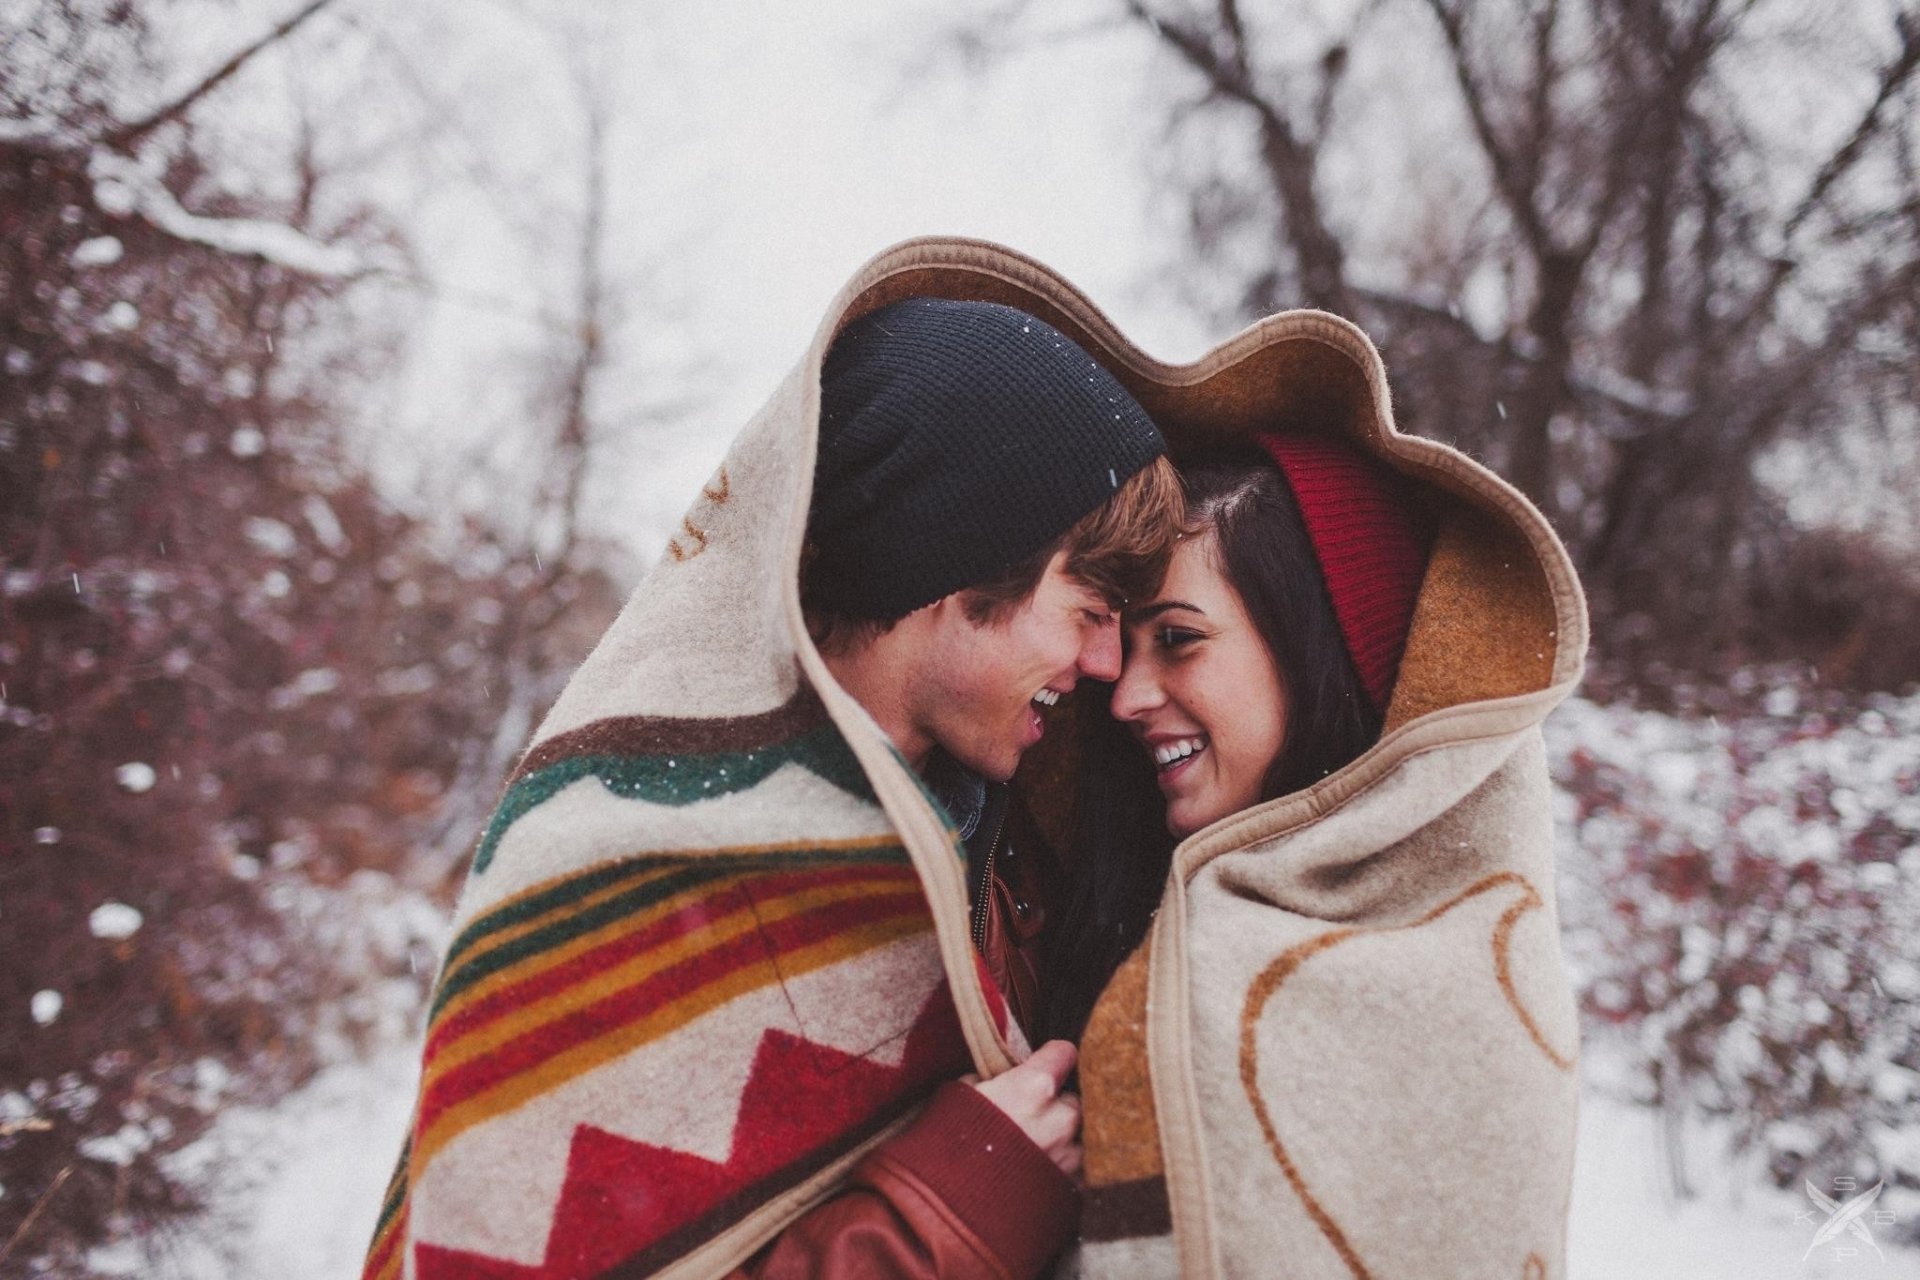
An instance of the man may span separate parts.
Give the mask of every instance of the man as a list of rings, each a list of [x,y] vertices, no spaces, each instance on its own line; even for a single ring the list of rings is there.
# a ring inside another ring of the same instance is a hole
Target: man
[[[1178,530],[1179,486],[1156,427],[1122,387],[1064,335],[1023,312],[991,304],[910,298],[859,320],[841,335],[823,367],[820,453],[801,587],[809,628],[828,667],[940,797],[968,848],[974,942],[1024,1031],[1035,1030],[1044,980],[1041,958],[1046,912],[1059,876],[1050,853],[1008,787],[1022,754],[1044,734],[1043,714],[1084,677],[1111,682],[1121,673],[1117,609],[1157,585]],[[876,1150],[855,1171],[852,1190],[798,1222],[744,1272],[758,1280],[816,1275],[985,1276],[1026,1258],[1044,1259],[1066,1241],[1077,1212],[1069,1179],[1079,1168],[1077,1099],[1059,1090],[1076,1057],[1070,1042],[1054,1041],[994,1080],[942,1092],[914,1129]],[[968,1184],[957,1206],[941,1194],[953,1182]],[[965,1140],[1000,1130],[1001,1142]]]
[[[434,996],[415,1119],[368,1257],[368,1277],[743,1275],[754,1276],[1034,1276],[1073,1232],[1078,1104],[1060,1092],[1074,1049],[1056,1042],[983,1084],[963,1082],[972,1064],[1017,1055],[1040,998],[1049,856],[1006,786],[1051,706],[1083,677],[1113,680],[1121,664],[1115,609],[1157,582],[1177,533],[1178,488],[1157,429],[1121,385],[1059,331],[1007,306],[914,297],[873,311],[851,286],[802,366],[740,437],[651,576],[563,693],[514,775],[478,850]]]

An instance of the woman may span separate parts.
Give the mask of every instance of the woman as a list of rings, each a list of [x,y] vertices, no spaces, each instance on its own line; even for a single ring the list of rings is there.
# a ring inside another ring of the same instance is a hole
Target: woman
[[[1256,449],[1191,460],[1181,469],[1188,510],[1184,534],[1159,592],[1125,613],[1126,664],[1106,716],[1089,716],[1081,728],[1091,766],[1081,771],[1075,865],[1097,869],[1078,878],[1049,970],[1060,977],[1050,1008],[1049,1034],[1077,1040],[1096,996],[1146,931],[1175,841],[1255,804],[1304,789],[1360,756],[1378,737],[1431,539],[1430,518],[1398,476],[1348,446],[1326,437],[1266,435]]]
[[[1526,502],[1464,457],[1392,432],[1378,383],[1328,415],[1324,388],[1294,394],[1320,411],[1320,429],[1247,434],[1239,447],[1202,436],[1186,450],[1187,531],[1159,591],[1125,611],[1125,668],[1105,709],[1083,706],[1074,837],[1076,896],[1059,934],[1048,1034],[1079,1038],[1086,1177],[1082,1267],[1087,1275],[1500,1276],[1537,1280],[1562,1275],[1576,1092],[1577,1035],[1552,906],[1553,853],[1538,721],[1571,686],[1584,640],[1584,613],[1562,551]],[[1269,321],[1280,332],[1335,339],[1378,364],[1364,340],[1298,314]]]

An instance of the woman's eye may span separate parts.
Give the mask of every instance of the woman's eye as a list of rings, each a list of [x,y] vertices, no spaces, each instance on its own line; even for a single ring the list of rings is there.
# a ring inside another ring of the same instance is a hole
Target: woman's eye
[[[1164,627],[1158,632],[1157,639],[1163,649],[1179,649],[1202,638],[1198,632],[1176,627]]]

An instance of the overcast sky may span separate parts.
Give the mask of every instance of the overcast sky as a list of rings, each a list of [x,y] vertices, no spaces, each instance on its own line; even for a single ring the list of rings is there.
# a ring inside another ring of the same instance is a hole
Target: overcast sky
[[[616,421],[657,400],[673,405],[664,423],[639,425],[596,466],[595,510],[648,561],[726,445],[802,353],[834,292],[863,261],[895,241],[922,234],[964,234],[997,240],[1040,258],[1076,281],[1151,353],[1175,360],[1199,355],[1207,340],[1193,314],[1147,284],[1175,247],[1151,228],[1164,213],[1146,178],[1159,119],[1147,109],[1156,54],[1142,34],[1123,28],[1050,42],[970,73],[939,34],[966,6],[927,2],[724,0],[711,4],[543,5],[538,21],[493,0],[433,0],[403,11],[380,0],[345,0],[360,14],[351,29],[317,37],[303,74],[332,47],[359,61],[371,38],[402,98],[417,84],[457,120],[432,181],[420,182],[418,168],[370,169],[361,182],[402,215],[420,261],[441,287],[409,324],[404,372],[374,434],[377,465],[409,484],[512,418],[500,390],[540,339],[530,315],[569,306],[584,149],[579,95],[567,68],[585,47],[590,71],[610,87],[611,274],[632,305],[616,336],[602,412]],[[553,13],[570,36],[545,32]]]
[[[535,374],[572,302],[584,173],[583,98],[573,68],[584,65],[610,115],[608,278],[626,315],[614,328],[595,416],[619,430],[592,470],[593,520],[649,561],[728,443],[803,351],[828,301],[858,264],[899,239],[959,233],[997,240],[1042,259],[1079,285],[1151,354],[1189,360],[1228,334],[1167,287],[1181,252],[1180,199],[1164,175],[1252,163],[1242,138],[1192,128],[1168,143],[1169,104],[1193,92],[1191,78],[1143,29],[1112,21],[1112,0],[1045,0],[1012,51],[971,72],[942,31],[1005,7],[1003,0],[702,0],[337,0],[321,17],[221,91],[200,115],[236,154],[235,174],[286,174],[285,151],[305,109],[327,157],[336,201],[371,201],[397,221],[430,286],[404,295],[397,373],[363,411],[365,451],[397,499],[500,508],[513,478],[531,474],[528,423],[556,400]],[[1322,194],[1348,233],[1355,277],[1391,288],[1409,236],[1437,234],[1432,211],[1471,211],[1486,203],[1486,179],[1429,42],[1405,38],[1406,9],[1376,7],[1341,96],[1342,120],[1366,144],[1329,153]],[[1765,6],[1782,33],[1753,40],[1743,84],[1780,99],[1768,117],[1817,142],[1852,118],[1872,84],[1786,73],[1782,57],[1865,65],[1843,45],[1885,23],[1844,24],[1815,40],[1797,0]],[[174,0],[174,62],[189,80],[294,8],[296,0]],[[1264,30],[1274,85],[1311,84],[1311,59],[1360,0],[1295,0]],[[1503,282],[1485,298],[1469,282],[1459,300],[1468,319],[1493,334],[1507,321]],[[449,495],[445,480],[470,453],[487,453],[492,476]],[[1784,453],[1769,473],[1804,505],[1818,496]]]

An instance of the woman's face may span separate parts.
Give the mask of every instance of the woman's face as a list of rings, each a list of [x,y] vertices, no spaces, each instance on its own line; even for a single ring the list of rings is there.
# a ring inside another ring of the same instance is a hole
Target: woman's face
[[[1110,703],[1113,716],[1127,724],[1153,757],[1158,783],[1166,798],[1169,831],[1180,838],[1259,801],[1265,776],[1279,752],[1286,732],[1288,699],[1275,661],[1223,570],[1216,536],[1210,532],[1180,543],[1157,599],[1124,614],[1125,662]]]

